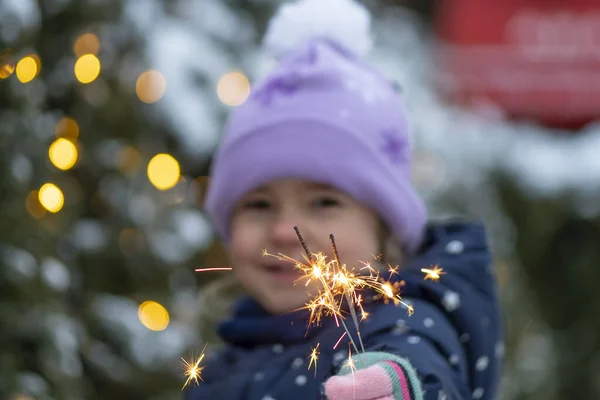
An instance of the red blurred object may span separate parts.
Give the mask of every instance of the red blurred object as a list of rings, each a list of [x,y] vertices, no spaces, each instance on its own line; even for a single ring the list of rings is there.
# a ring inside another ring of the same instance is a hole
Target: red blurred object
[[[589,122],[600,118],[600,0],[443,0],[438,3],[436,14],[436,26],[441,43],[435,55],[440,73],[438,82],[442,93],[451,99],[475,108],[485,107],[489,110],[499,110],[508,117],[533,119],[554,127],[577,129]]]

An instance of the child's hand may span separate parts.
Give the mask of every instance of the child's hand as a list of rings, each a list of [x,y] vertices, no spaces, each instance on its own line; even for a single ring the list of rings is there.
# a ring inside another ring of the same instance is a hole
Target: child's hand
[[[352,369],[347,363],[338,374],[328,379],[323,385],[324,394],[328,400],[423,400],[422,390],[414,369],[407,360],[385,352],[366,352],[354,356],[352,364],[359,370]]]
[[[358,370],[346,375],[337,375],[332,377],[325,382],[324,387],[325,395],[328,400],[393,400],[393,389],[391,380],[383,366],[377,364],[364,369]]]

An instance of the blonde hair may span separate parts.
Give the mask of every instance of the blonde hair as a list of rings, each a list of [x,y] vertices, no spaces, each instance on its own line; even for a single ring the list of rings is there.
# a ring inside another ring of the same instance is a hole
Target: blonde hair
[[[379,240],[379,251],[381,256],[380,263],[383,266],[387,267],[388,263],[392,266],[402,266],[404,255],[402,248],[399,242],[394,236],[388,226],[380,219]]]
[[[217,279],[204,286],[199,294],[197,303],[199,308],[198,319],[199,331],[201,339],[209,348],[217,346],[222,343],[216,332],[217,325],[232,314],[232,308],[235,302],[241,295],[245,294],[244,288],[233,274],[226,274],[225,276]]]

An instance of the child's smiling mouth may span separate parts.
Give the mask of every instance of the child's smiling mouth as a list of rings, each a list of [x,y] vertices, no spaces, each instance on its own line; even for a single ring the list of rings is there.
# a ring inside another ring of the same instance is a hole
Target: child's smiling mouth
[[[288,263],[271,263],[262,266],[269,278],[280,283],[293,283],[299,279],[303,276],[301,272],[296,268],[292,265]]]

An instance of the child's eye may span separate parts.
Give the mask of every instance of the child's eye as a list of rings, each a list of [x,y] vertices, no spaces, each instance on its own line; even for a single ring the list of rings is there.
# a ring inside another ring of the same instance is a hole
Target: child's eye
[[[244,203],[242,207],[246,209],[267,209],[270,207],[270,203],[266,200],[262,199],[257,199],[253,200],[249,200]]]
[[[333,207],[341,205],[341,202],[337,199],[333,197],[329,197],[326,196],[315,199],[312,204],[319,207]]]

